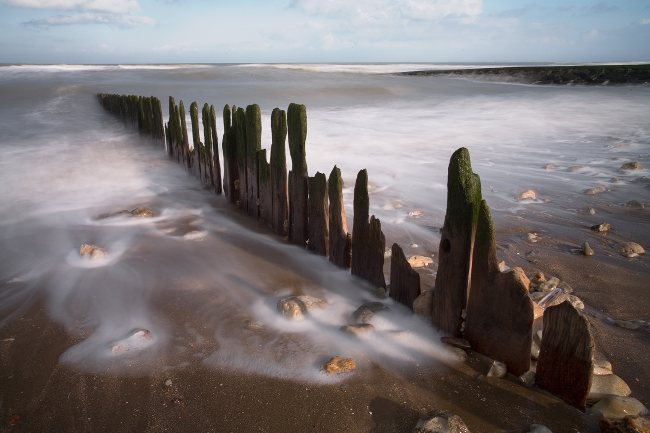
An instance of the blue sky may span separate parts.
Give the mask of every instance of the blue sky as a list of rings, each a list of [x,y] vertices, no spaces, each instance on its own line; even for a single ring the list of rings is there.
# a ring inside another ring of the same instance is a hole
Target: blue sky
[[[231,0],[0,0],[0,63],[115,63],[334,62],[580,62],[650,61],[650,0],[591,1],[585,0],[550,0],[534,3],[506,0]]]

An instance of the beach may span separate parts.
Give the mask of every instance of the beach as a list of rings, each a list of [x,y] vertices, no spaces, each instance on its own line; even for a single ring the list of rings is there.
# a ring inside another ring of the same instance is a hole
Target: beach
[[[485,378],[490,361],[471,351],[464,362],[440,342],[441,334],[407,309],[387,299],[388,311],[377,316],[371,336],[347,336],[339,330],[362,303],[376,300],[367,284],[275,234],[202,186],[166,155],[162,146],[127,129],[97,103],[96,92],[157,96],[168,113],[167,98],[213,104],[219,113],[224,104],[261,105],[264,149],[270,146],[270,110],[296,102],[308,106],[307,160],[310,173],[329,173],[335,163],[342,171],[346,216],[351,229],[353,186],[358,169],[369,169],[370,213],[380,218],[388,247],[397,241],[408,255],[430,256],[434,263],[418,269],[424,290],[435,283],[440,232],[445,217],[447,163],[454,150],[467,146],[496,226],[498,258],[511,268],[521,267],[531,279],[538,272],[561,279],[584,303],[595,345],[596,358],[607,360],[645,406],[650,407],[650,372],[645,365],[650,349],[649,328],[623,329],[606,320],[650,320],[648,254],[628,258],[615,251],[618,244],[631,241],[650,248],[648,208],[623,206],[631,201],[650,202],[650,102],[648,86],[537,86],[449,77],[395,76],[390,73],[422,69],[422,65],[318,66],[229,65],[0,67],[0,86],[4,93],[0,122],[5,134],[0,150],[2,170],[0,290],[0,431],[411,431],[421,414],[436,409],[460,415],[472,432],[525,432],[530,424],[544,424],[553,431],[599,432],[597,420],[537,388],[525,388],[513,377]],[[324,297],[331,305],[300,322],[287,322],[275,306],[281,297],[300,293]],[[357,368],[351,373],[327,376],[318,367],[334,356],[353,357]],[[79,258],[80,244],[95,244],[107,250],[110,258],[99,265]],[[105,218],[101,215],[148,206],[156,215],[151,219]],[[130,348],[127,338],[143,328],[153,337]],[[621,165],[634,160],[644,168],[620,172]],[[518,193],[533,189],[536,199],[516,200]],[[606,221],[612,228],[605,234],[589,228]],[[591,258],[580,253],[585,240],[595,252]],[[115,354],[110,348],[121,343],[126,349]]]

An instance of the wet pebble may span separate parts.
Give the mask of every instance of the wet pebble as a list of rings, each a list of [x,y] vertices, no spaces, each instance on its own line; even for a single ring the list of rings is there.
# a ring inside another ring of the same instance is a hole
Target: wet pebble
[[[611,227],[609,223],[604,223],[606,222],[599,224],[591,226],[591,230],[598,232],[609,232]]]
[[[379,299],[387,299],[387,297],[386,290],[382,287],[380,287],[373,291],[373,296],[374,296]]]
[[[555,169],[555,165],[551,163],[548,163],[544,165],[543,164],[542,168],[547,170],[551,170]]]
[[[468,433],[470,432],[468,428],[459,416],[435,410],[421,416],[416,425],[413,429],[411,433]]]
[[[539,424],[531,424],[527,433],[553,433],[549,428],[543,425]]]
[[[154,212],[151,210],[145,207],[139,207],[131,211],[132,216],[137,217],[145,218],[149,218],[154,217]]]
[[[584,192],[587,195],[597,195],[606,191],[606,188],[601,186],[599,187],[590,188]]]
[[[531,388],[534,384],[535,372],[531,370],[528,371],[519,376],[519,381],[525,386]]]
[[[356,368],[353,358],[343,358],[339,356],[335,356],[330,359],[327,363],[323,364],[319,369],[329,374],[335,374],[349,372]]]
[[[591,404],[595,404],[607,396],[612,395],[626,397],[630,395],[631,391],[629,387],[621,378],[614,374],[609,374],[605,375],[593,375],[592,384],[586,401]]]
[[[419,210],[416,210],[408,212],[408,216],[413,217],[417,217],[422,215],[422,214]]]
[[[538,238],[536,234],[534,233],[527,233],[524,237],[524,241],[531,243],[536,243],[538,240]]]
[[[554,277],[553,277],[548,280],[541,283],[539,286],[537,291],[542,292],[550,292],[554,290],[560,282],[558,278]]]
[[[291,296],[280,299],[277,304],[277,310],[287,319],[293,321],[302,321],[309,312],[316,309],[321,309],[327,307],[329,304],[326,299],[308,295],[300,295],[298,296]]]
[[[644,415],[648,414],[647,408],[638,400],[631,397],[613,396],[609,396],[602,399],[588,410],[588,413],[592,414],[598,419],[604,418],[617,420],[622,419],[629,415]]]
[[[643,169],[643,168],[640,163],[636,162],[630,162],[623,164],[619,169],[619,171],[628,171],[639,170]]]
[[[80,247],[80,256],[94,261],[99,260],[104,260],[108,258],[108,253],[103,249],[99,247],[94,245],[82,244]]]
[[[386,310],[389,308],[381,302],[369,302],[362,305],[356,310],[352,314],[352,319],[358,324],[371,322],[369,321],[373,319],[374,313],[384,310]]]
[[[543,272],[539,272],[535,274],[534,277],[531,282],[532,283],[536,285],[538,285],[545,281],[547,281]]]
[[[433,263],[433,259],[429,257],[415,255],[410,257],[409,257],[407,261],[413,268],[420,267],[428,266],[429,264]]]
[[[507,372],[507,368],[505,364],[501,362],[494,360],[490,367],[489,372],[485,375],[488,377],[495,377],[502,378],[506,376]]]
[[[521,200],[530,199],[534,200],[536,197],[535,193],[534,191],[529,189],[529,190],[524,191],[517,196],[516,199],[517,200]]]
[[[432,288],[423,292],[414,300],[413,305],[413,310],[417,316],[426,319],[430,319],[432,314],[433,300],[433,290]]]
[[[637,200],[631,200],[624,204],[625,207],[639,208],[643,208],[646,206],[641,201]]]
[[[588,256],[593,256],[594,254],[594,252],[589,245],[588,242],[584,242],[582,246],[582,251],[583,255]]]
[[[593,215],[596,213],[594,209],[590,207],[585,207],[578,209],[576,212],[581,215]]]
[[[645,252],[643,248],[638,244],[634,242],[629,242],[620,244],[616,247],[616,251],[621,254],[634,253],[638,254],[642,254]]]
[[[164,381],[164,385],[168,387],[171,387],[172,385],[173,384],[171,379],[167,379]]]
[[[374,331],[374,326],[368,323],[361,323],[363,324],[349,325],[343,326],[339,329],[344,332],[357,335]]]

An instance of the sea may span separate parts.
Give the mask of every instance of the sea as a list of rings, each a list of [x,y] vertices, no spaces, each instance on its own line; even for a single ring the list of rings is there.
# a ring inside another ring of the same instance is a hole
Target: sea
[[[208,366],[311,381],[326,380],[318,372],[319,361],[332,353],[402,365],[445,356],[429,326],[395,303],[375,324],[377,332],[360,340],[341,337],[338,328],[349,323],[349,316],[361,303],[374,300],[369,287],[315,255],[289,243],[227,204],[226,199],[202,188],[199,182],[166,156],[164,147],[130,129],[100,106],[97,92],[159,97],[166,122],[169,95],[188,109],[191,102],[213,105],[219,114],[224,106],[258,104],[262,114],[262,147],[271,149],[270,113],[276,107],[286,110],[290,102],[306,105],[308,121],[306,155],[309,174],[330,173],[335,164],[342,172],[346,216],[351,230],[354,181],[359,170],[368,170],[371,213],[380,219],[388,247],[398,241],[409,255],[435,256],[445,215],[447,166],[453,151],[466,146],[497,225],[514,224],[522,211],[537,219],[542,232],[545,220],[559,221],[569,239],[577,226],[599,223],[598,216],[579,214],[582,208],[615,209],[624,216],[631,237],[650,242],[646,208],[631,216],[624,205],[632,200],[650,203],[650,86],[555,86],[444,76],[399,76],[406,71],[509,66],[503,64],[172,64],[168,65],[0,65],[0,327],[13,320],[36,303],[77,342],[61,355],[60,361],[75,369],[95,371],[119,366],[140,356],[142,366],[170,362],[175,366],[198,360]],[[280,318],[275,305],[282,296],[305,293],[326,298],[331,306],[298,323]],[[152,219],[104,218],[100,215],[147,206],[156,213]],[[80,244],[100,245],[110,255],[105,261],[86,261],[79,256]],[[119,342],[131,350],[128,360],[109,349]],[[133,332],[146,328],[154,339],[138,342]],[[641,170],[619,171],[621,165],[636,160]],[[516,200],[520,192],[533,189],[536,199]],[[200,352],[190,348],[210,340],[217,344]],[[603,191],[594,195],[584,193],[600,186]],[[224,129],[217,123],[220,144]]]

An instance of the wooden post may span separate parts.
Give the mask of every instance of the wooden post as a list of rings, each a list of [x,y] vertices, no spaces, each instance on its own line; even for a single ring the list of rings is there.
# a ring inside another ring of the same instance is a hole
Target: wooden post
[[[215,193],[221,196],[222,192],[222,179],[220,159],[219,157],[218,136],[216,126],[216,115],[214,105],[210,105],[210,119],[212,130],[212,147],[213,159],[214,181]]]
[[[247,151],[246,128],[246,123],[245,112],[243,108],[239,107],[236,112],[236,116],[233,112],[233,126],[236,130],[235,138],[236,142],[236,157],[238,170],[239,190],[239,205],[242,210],[247,211],[248,207],[247,184]]]
[[[464,335],[475,351],[506,364],[509,371],[518,377],[530,369],[532,337],[532,329],[534,317],[533,305],[526,287],[519,274],[512,270],[506,273],[500,271],[498,265],[495,230],[488,206],[484,199],[480,205],[471,269],[471,288],[468,299]]]
[[[335,265],[345,269],[349,269],[351,265],[351,236],[347,231],[347,225],[342,193],[342,182],[340,169],[334,166],[329,178],[328,186],[329,206],[329,261]]]
[[[213,156],[212,153],[212,128],[210,112],[208,104],[205,103],[202,111],[202,115],[204,130],[204,142],[202,159],[203,161],[203,181],[209,187],[211,191],[214,191],[214,171],[212,165]]]
[[[413,311],[413,303],[420,293],[420,276],[411,266],[407,260],[401,247],[396,243],[392,244],[391,262],[390,285],[389,296],[396,301],[401,303]]]
[[[194,150],[191,152],[192,166],[194,170],[194,174],[202,181],[201,170],[201,163],[200,156],[201,152],[202,144],[200,140],[200,132],[198,122],[198,106],[196,102],[192,102],[190,108],[190,114],[192,126],[193,142]]]
[[[184,165],[189,172],[193,169],[191,155],[189,148],[189,141],[186,123],[185,109],[182,99],[179,103],[178,110],[176,110],[176,116],[180,123],[180,128],[177,129],[176,144],[179,149],[178,156],[178,162]]]
[[[292,169],[289,174],[289,240],[293,243],[304,247],[308,239],[308,211],[307,207],[308,197],[308,173],[306,161],[305,144],[307,132],[307,118],[305,106],[291,103],[287,112],[289,146],[292,162]]]
[[[275,107],[272,113],[271,118],[272,139],[271,156],[272,213],[271,225],[275,233],[285,235],[285,221],[288,221],[289,209],[286,158],[286,147],[287,125],[286,115],[285,111]]]
[[[231,122],[231,111],[229,106],[225,104],[223,112],[224,132],[222,143],[222,147],[224,158],[224,190],[228,198],[228,203],[235,204],[239,199],[239,191],[235,187],[235,181],[238,181],[238,176],[236,144],[236,129]],[[233,106],[233,114],[232,119],[235,124],[235,117],[236,107]]]
[[[548,307],[545,311],[543,316],[544,326],[543,337],[536,369],[535,382],[537,386],[550,392],[562,398],[565,402],[584,411],[587,396],[591,387],[593,376],[593,361],[594,343],[589,328],[589,323],[586,317],[582,316],[568,300],[556,306]]]
[[[247,106],[245,114],[246,138],[246,167],[247,179],[246,183],[247,187],[246,191],[247,197],[247,211],[250,216],[259,219],[260,214],[258,201],[259,199],[259,170],[258,153],[261,148],[261,135],[262,131],[260,107],[256,104],[252,104]]]
[[[447,208],[439,250],[439,264],[436,280],[432,314],[432,324],[442,331],[455,337],[461,337],[462,310],[466,308],[468,295],[471,284],[471,267],[473,246],[481,197],[480,177],[472,172],[468,149],[460,148],[451,157],[448,172],[448,181]]]
[[[259,207],[258,205],[259,213],[259,219],[263,222],[270,225],[272,218],[272,212],[273,208],[272,197],[271,172],[271,167],[267,160],[266,153],[266,149],[258,150],[257,158],[259,165],[258,169],[259,181],[258,185]]]
[[[376,287],[386,287],[383,271],[385,244],[385,238],[381,230],[380,221],[373,216],[368,223],[369,207],[369,199],[367,187],[368,177],[367,172],[364,168],[358,174],[355,185],[354,194],[354,209],[352,243],[351,273],[367,280]]]
[[[176,107],[174,98],[171,96],[169,96],[169,111],[168,132],[168,136],[167,149],[169,157],[171,158],[175,156],[174,154],[176,150],[177,142],[176,144],[177,131],[180,130],[180,126],[178,123],[178,108]]]
[[[308,177],[308,183],[309,196],[308,199],[308,213],[309,217],[308,226],[308,249],[320,255],[327,256],[329,248],[329,224],[328,205],[327,182],[325,175],[323,173],[317,172],[314,177]]]

